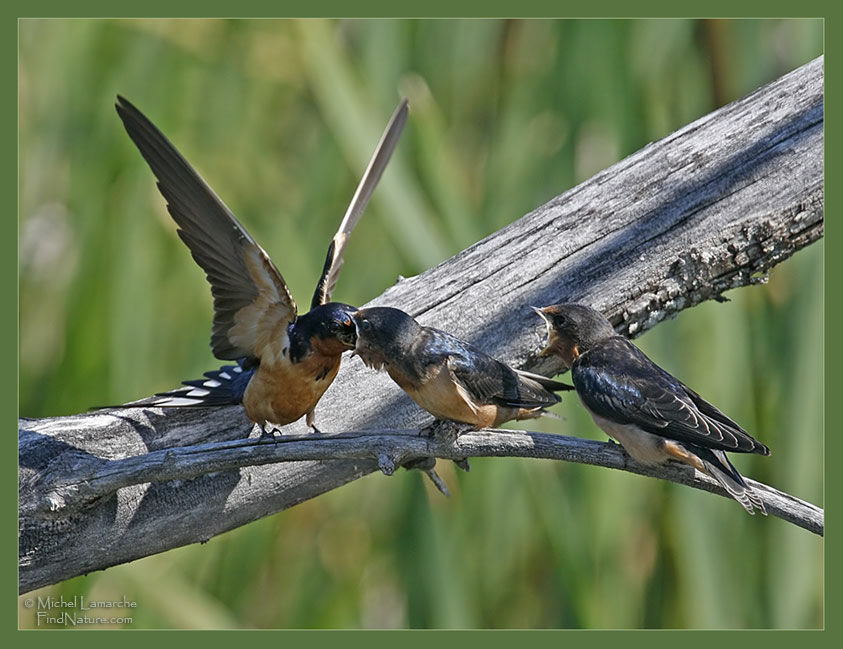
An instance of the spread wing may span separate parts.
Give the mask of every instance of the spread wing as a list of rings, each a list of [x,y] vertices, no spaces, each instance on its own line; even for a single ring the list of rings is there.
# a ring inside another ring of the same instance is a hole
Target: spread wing
[[[395,110],[380,140],[349,205],[342,221],[329,247],[322,274],[318,283],[312,300],[311,309],[330,301],[343,263],[343,253],[349,237],[365,209],[396,146],[407,120],[408,112],[408,103],[405,98]]]
[[[749,452],[767,455],[769,450],[728,417],[650,360],[636,347],[624,338],[616,337],[580,356],[574,363],[572,374],[579,396],[590,410],[600,416],[618,423],[636,425],[648,432],[710,449],[741,452]]]
[[[547,389],[529,374],[519,372],[464,342],[438,331],[437,334],[451,337],[450,345],[451,351],[448,357],[448,368],[457,384],[464,389],[472,402],[479,405],[492,404],[503,406],[521,408],[536,408],[553,406],[562,399]],[[551,385],[556,383],[546,379]]]
[[[178,234],[190,250],[193,257],[206,274],[214,300],[214,315],[211,344],[215,357],[227,360],[243,358],[260,359],[272,331],[293,321],[296,316],[296,306],[283,278],[266,253],[245,230],[229,209],[162,133],[136,108],[123,97],[118,96],[116,109],[129,135],[140,151],[158,180],[158,188],[166,200],[169,212],[178,225]]]

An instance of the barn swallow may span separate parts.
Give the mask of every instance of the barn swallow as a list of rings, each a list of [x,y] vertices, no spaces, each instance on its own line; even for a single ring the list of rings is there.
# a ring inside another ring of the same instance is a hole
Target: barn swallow
[[[141,112],[120,95],[115,107],[128,133],[155,175],[170,214],[178,225],[177,232],[210,282],[215,307],[211,343],[214,355],[221,360],[238,360],[238,365],[205,374],[208,380],[184,382],[189,387],[158,395],[161,399],[144,405],[165,406],[203,406],[242,403],[249,418],[267,435],[266,424],[281,426],[306,416],[307,425],[315,430],[314,407],[338,372],[342,352],[354,347],[336,334],[353,328],[351,317],[356,307],[330,301],[343,261],[343,254],[348,238],[363,212],[395,148],[408,117],[408,101],[400,102],[385,130],[332,241],[308,313],[297,316],[297,307],[283,278],[265,251],[255,242],[224,203],[160,131]]]
[[[635,460],[646,465],[656,465],[672,459],[681,461],[712,477],[752,515],[755,507],[766,515],[765,505],[727,458],[725,451],[769,455],[769,449],[749,435],[743,428],[651,360],[631,342],[616,333],[608,319],[592,308],[577,304],[558,304],[535,310],[546,323],[547,343],[541,354],[559,356],[570,370],[577,393],[596,424],[611,437],[617,440]]]
[[[356,330],[355,351],[367,366],[385,371],[417,404],[438,418],[472,425],[481,428],[497,426],[506,421],[539,417],[544,413],[544,409],[561,401],[554,391],[574,388],[542,376],[513,369],[470,345],[441,330],[423,326],[403,311],[387,307],[363,308],[352,315]]]

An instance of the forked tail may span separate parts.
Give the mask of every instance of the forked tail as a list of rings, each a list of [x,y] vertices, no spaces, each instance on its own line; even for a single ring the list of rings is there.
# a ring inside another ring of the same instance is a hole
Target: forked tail
[[[248,384],[256,369],[244,369],[239,365],[230,365],[204,373],[205,379],[183,381],[184,387],[166,392],[158,393],[151,398],[114,406],[103,406],[98,408],[178,407],[214,407],[240,404]]]
[[[701,460],[706,471],[713,478],[736,500],[740,503],[749,514],[754,514],[754,509],[758,509],[763,515],[767,515],[766,509],[763,502],[757,493],[746,483],[741,475],[728,459],[723,451],[707,449],[696,447],[695,452]]]

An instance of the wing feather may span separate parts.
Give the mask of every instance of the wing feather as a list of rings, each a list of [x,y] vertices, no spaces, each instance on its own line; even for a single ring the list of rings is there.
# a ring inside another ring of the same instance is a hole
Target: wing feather
[[[619,337],[610,340],[580,356],[574,363],[572,374],[579,396],[590,410],[602,417],[621,424],[634,424],[648,432],[710,449],[768,454],[769,450],[736,423],[659,367],[627,340]]]
[[[396,146],[407,120],[408,112],[408,103],[405,98],[395,110],[358,185],[337,232],[329,246],[322,274],[315,290],[311,306],[313,308],[329,302],[334,291],[343,262],[343,254],[349,237],[365,209]]]
[[[560,397],[547,389],[537,380],[527,373],[521,373],[468,344],[438,330],[432,330],[440,337],[447,337],[447,345],[439,345],[449,349],[448,368],[457,384],[464,389],[474,403],[481,405],[492,404],[517,408],[532,408],[549,407],[561,401]]]
[[[205,271],[214,300],[214,315],[211,344],[215,357],[226,360],[243,358],[260,359],[269,338],[270,330],[293,321],[296,316],[296,305],[283,278],[266,253],[249,235],[230,210],[163,134],[135,107],[118,95],[116,109],[129,135],[156,176],[159,190],[167,202],[168,211],[177,224],[179,236],[189,249],[195,261]]]

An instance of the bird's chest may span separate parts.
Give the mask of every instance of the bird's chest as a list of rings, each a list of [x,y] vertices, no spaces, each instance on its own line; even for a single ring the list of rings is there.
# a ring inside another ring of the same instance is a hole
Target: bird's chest
[[[284,425],[295,421],[312,410],[338,373],[341,355],[329,356],[318,354],[311,354],[295,364],[284,358],[272,363],[262,363],[248,386],[244,395],[243,404],[250,419],[259,423],[267,422],[278,425]]]
[[[466,390],[456,383],[447,367],[443,364],[427,372],[422,381],[413,381],[399,372],[388,370],[394,381],[420,406],[438,418],[451,420],[475,425],[479,427],[491,427],[497,419],[498,409],[495,405],[477,403]]]
[[[629,455],[639,462],[646,465],[653,465],[662,463],[671,457],[665,449],[665,438],[647,432],[632,424],[620,424],[600,416],[586,408],[591,415],[596,425],[622,445]]]

